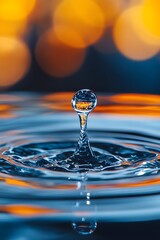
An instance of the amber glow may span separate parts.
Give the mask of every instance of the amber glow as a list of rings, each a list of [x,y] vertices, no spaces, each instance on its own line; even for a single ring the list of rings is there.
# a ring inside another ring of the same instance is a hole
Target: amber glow
[[[36,0],[0,0],[0,19],[7,20],[15,21],[18,20],[26,18],[32,11],[33,10],[36,3]]]
[[[146,28],[154,35],[160,37],[160,26],[160,1],[158,0],[144,0],[143,9],[143,18]]]
[[[154,95],[132,94],[117,94],[119,95],[105,96],[98,96],[98,104],[94,111],[97,112],[102,113],[113,114],[130,115],[139,116],[160,117],[160,103],[159,96]],[[58,111],[67,111],[73,112],[73,108],[71,106],[70,101],[74,95],[71,91],[70,93],[57,93],[48,95],[43,98],[45,100],[43,106],[44,106],[50,109]]]
[[[13,115],[12,110],[15,108],[13,106],[5,104],[0,104],[0,118],[9,118],[14,117],[14,113]]]
[[[145,116],[156,117],[160,117],[160,110],[159,106],[140,106],[122,105],[114,105],[112,106],[99,106],[95,111],[103,113],[104,112],[112,114],[122,114],[138,116]]]
[[[90,102],[78,102],[76,105],[76,109],[81,110],[88,110],[88,108],[92,106],[92,103]]]
[[[9,178],[7,178],[6,181],[6,183],[10,185],[14,185],[22,187],[29,187],[30,185],[26,182],[15,179]]]
[[[73,109],[71,105],[72,104],[69,104],[74,95],[74,93],[72,92],[59,92],[61,93],[50,94],[44,97],[43,97],[42,101],[44,102],[43,105],[48,108],[50,109],[64,111],[73,111]]]
[[[73,97],[75,93],[73,92],[61,92],[59,93],[49,94],[44,97],[43,96],[43,100],[52,102],[56,102],[60,103],[61,101],[61,103],[68,102],[69,98],[71,100]]]
[[[84,48],[96,42],[101,36],[103,32],[104,28],[104,17],[103,13],[97,3],[93,0],[63,0],[58,6],[56,9],[53,20],[56,35],[62,42],[70,46],[80,48]]]
[[[30,53],[28,47],[20,40],[16,38],[6,37],[0,37],[0,87],[6,87],[14,84],[22,78],[29,68],[30,64]]]
[[[31,13],[31,18],[34,22],[39,23],[39,24],[44,23],[45,17],[49,16],[50,13],[52,8],[52,0],[48,0],[50,1],[46,0],[47,1],[42,0],[36,0],[36,3],[32,12]],[[54,0],[56,1],[58,0]]]
[[[109,97],[110,101],[111,101],[115,103],[124,104],[129,105],[127,104],[140,105],[159,105],[160,107],[160,97],[159,95],[143,94],[117,94],[119,95],[114,95]]]
[[[0,104],[0,112],[2,112],[7,111],[11,109],[11,106],[9,105],[4,104]]]
[[[5,211],[9,213],[10,214],[11,214],[22,217],[31,217],[39,215],[51,214],[59,212],[58,210],[54,209],[45,208],[31,205],[18,205],[15,204],[11,205],[0,206],[0,211],[4,212]]]
[[[123,0],[115,0],[117,1],[109,0],[96,0],[96,2],[100,8],[103,13],[105,22],[105,27],[107,27],[113,24],[113,23],[115,19],[122,10],[124,6],[122,5],[124,5]]]
[[[94,185],[88,185],[88,187],[86,188],[91,189],[96,189],[111,188],[129,188],[133,187],[131,188],[137,187],[135,188],[140,187],[144,187],[158,185],[160,184],[160,178],[156,178],[147,180],[139,181],[138,181],[134,183],[135,182],[131,183],[133,182],[128,183],[124,183],[110,184]]]
[[[64,185],[66,184],[61,185],[63,184],[57,185],[59,184],[54,185],[54,184],[50,186],[46,185],[48,186],[44,185],[46,184],[42,185],[40,183],[40,185],[35,181],[36,182],[28,181],[23,181],[18,179],[10,178],[2,178],[1,176],[0,181],[6,182],[5,183],[8,185],[10,185],[22,188],[27,188],[44,189],[53,189],[51,190],[59,189],[70,190],[68,189],[72,190],[76,190],[77,188],[75,184],[71,185],[68,184]],[[14,131],[13,135],[17,134]]]
[[[160,37],[157,36],[151,33],[151,32],[146,25],[145,22],[144,15],[143,17],[144,5],[142,4],[137,6],[136,6],[133,8],[132,9],[133,12],[132,21],[134,29],[141,40],[145,43],[151,45],[155,45],[160,47]]]
[[[25,32],[26,26],[26,21],[8,21],[0,20],[0,35],[7,36],[17,36],[21,35]]]
[[[63,77],[68,76],[74,73],[79,70],[84,61],[85,57],[85,49],[79,49],[68,46],[59,41],[52,30],[45,33],[42,36],[39,41],[36,48],[36,57],[39,64],[45,72],[52,76],[59,77]]]
[[[139,15],[139,7],[130,7],[130,8],[124,11],[117,20],[114,27],[113,33],[114,39],[116,46],[121,53],[128,58],[135,60],[144,60],[152,57],[156,54],[157,54],[159,50],[159,46],[148,44],[144,41],[139,33],[140,32],[138,26],[137,18]]]

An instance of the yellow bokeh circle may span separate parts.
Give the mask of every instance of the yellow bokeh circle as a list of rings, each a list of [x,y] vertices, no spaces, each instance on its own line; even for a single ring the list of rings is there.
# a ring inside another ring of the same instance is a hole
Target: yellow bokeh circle
[[[128,58],[134,60],[144,60],[148,59],[152,57],[159,52],[159,46],[154,44],[150,44],[145,41],[146,40],[142,38],[142,34],[146,34],[146,31],[142,26],[141,18],[137,18],[139,15],[139,7],[135,6],[136,7],[131,7],[124,11],[119,17],[114,25],[113,34],[114,41],[116,46],[121,53]]]
[[[16,38],[10,37],[0,37],[0,84],[0,88],[2,88],[10,86],[14,84],[22,78],[28,70],[29,68],[31,59],[29,50],[26,44],[22,41]]]
[[[101,36],[103,32],[104,28],[104,17],[103,13],[97,3],[93,0],[63,0],[57,7],[54,13],[53,22],[55,28],[55,32],[58,38],[64,43],[70,46],[80,48],[84,48],[96,42]]]
[[[36,0],[0,0],[0,19],[13,21],[25,19],[31,13],[34,8],[36,4]]]
[[[79,70],[85,59],[86,53],[86,49],[82,48],[74,48],[63,43],[57,38],[52,28],[46,32],[42,34],[37,44],[36,49],[36,58],[38,63],[43,70],[48,74],[52,76],[60,78],[68,76],[73,74]]]

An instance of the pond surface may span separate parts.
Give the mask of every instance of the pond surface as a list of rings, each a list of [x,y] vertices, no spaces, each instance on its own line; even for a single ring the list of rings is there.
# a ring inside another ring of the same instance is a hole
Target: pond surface
[[[42,240],[59,239],[104,239],[104,234],[111,239],[115,239],[120,235],[126,240],[136,226],[133,239],[139,235],[139,230],[147,238],[146,225],[156,229],[156,225],[160,218],[160,101],[159,96],[131,94],[111,95],[98,95],[98,106],[90,115],[88,121],[88,133],[92,150],[95,156],[103,156],[95,158],[92,162],[85,159],[80,160],[71,158],[75,151],[79,136],[79,123],[78,118],[71,106],[72,93],[60,93],[44,95],[19,93],[15,94],[0,94],[0,187],[1,191],[0,204],[0,230],[3,240],[27,240],[38,239]],[[8,225],[11,231],[6,231]]]

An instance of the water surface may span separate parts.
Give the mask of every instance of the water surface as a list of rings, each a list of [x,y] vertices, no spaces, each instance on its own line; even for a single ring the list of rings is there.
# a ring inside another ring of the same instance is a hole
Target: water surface
[[[35,239],[35,235],[40,239],[64,238],[63,232],[76,239],[75,229],[84,234],[93,233],[91,240],[95,234],[96,239],[101,239],[102,223],[115,223],[151,221],[160,220],[160,206],[159,202],[160,186],[159,164],[160,142],[160,104],[158,96],[138,95],[124,95],[98,96],[99,104],[95,111],[89,117],[88,132],[92,149],[95,155],[102,154],[107,155],[107,160],[103,158],[92,163],[85,161],[79,164],[78,160],[66,161],[75,151],[79,135],[79,124],[76,114],[72,111],[70,103],[73,93],[49,94],[51,95],[20,94],[0,95],[0,187],[1,191],[0,206],[0,225],[11,224],[13,229],[10,234],[4,230],[2,234],[8,239]],[[15,229],[14,224],[19,227]]]

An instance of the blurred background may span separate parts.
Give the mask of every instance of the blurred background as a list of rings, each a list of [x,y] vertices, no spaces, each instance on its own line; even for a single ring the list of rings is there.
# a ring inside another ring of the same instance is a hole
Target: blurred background
[[[75,91],[82,88],[89,88],[95,91],[104,92],[131,92],[160,94],[160,88],[160,1],[158,0],[0,0],[0,91],[35,91],[44,92]]]

